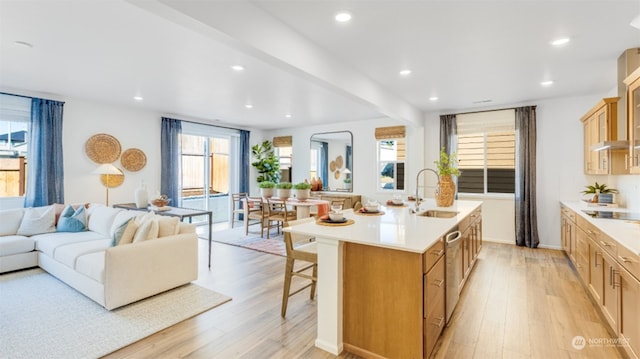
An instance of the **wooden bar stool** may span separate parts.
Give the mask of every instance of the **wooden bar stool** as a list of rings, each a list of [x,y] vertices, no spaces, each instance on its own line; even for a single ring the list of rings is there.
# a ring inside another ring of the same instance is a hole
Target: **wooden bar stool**
[[[284,237],[287,257],[285,270],[281,316],[285,318],[289,297],[300,292],[311,286],[310,299],[313,300],[315,296],[317,277],[317,246],[314,237],[285,232]],[[291,293],[291,283],[293,276],[296,276],[310,280],[310,282]],[[289,221],[287,226],[291,226],[315,221],[316,220],[312,217],[302,219]],[[296,260],[306,262],[303,267],[296,269],[295,264]],[[311,274],[303,273],[312,268]],[[299,245],[294,244],[299,243]]]

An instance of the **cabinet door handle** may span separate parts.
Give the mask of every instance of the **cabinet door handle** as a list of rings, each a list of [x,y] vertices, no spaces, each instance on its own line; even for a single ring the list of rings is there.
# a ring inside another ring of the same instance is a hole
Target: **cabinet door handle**
[[[444,324],[444,318],[442,317],[438,318],[434,318],[434,319],[431,324],[439,328]]]
[[[434,280],[433,285],[440,288],[444,284],[445,280],[443,279],[436,279],[438,280]]]
[[[435,256],[441,256],[444,252],[444,250],[440,249],[437,251],[432,251],[431,254]]]
[[[597,267],[598,267],[598,263],[597,258],[600,253],[596,251],[594,254],[594,266]]]
[[[618,257],[622,262],[629,263],[636,263],[636,261],[635,261],[631,258],[630,257],[626,257],[618,255]]]
[[[600,244],[605,247],[610,247],[611,245],[610,243],[602,241],[600,241]]]
[[[610,286],[613,287],[614,287],[613,282],[613,267],[610,266],[609,269],[609,278]]]

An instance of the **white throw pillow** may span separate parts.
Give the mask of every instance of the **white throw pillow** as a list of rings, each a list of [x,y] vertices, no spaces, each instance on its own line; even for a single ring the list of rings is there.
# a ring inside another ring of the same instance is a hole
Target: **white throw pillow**
[[[157,219],[159,227],[158,237],[163,237],[170,236],[178,234],[179,230],[179,217],[162,217]]]
[[[114,220],[117,214],[123,210],[120,209],[103,206],[99,206],[91,211],[88,222],[88,230],[102,234],[107,237],[112,237],[112,233],[111,231]]]
[[[15,235],[20,227],[24,213],[24,208],[15,208],[17,209],[0,210],[0,236]]]
[[[29,236],[39,234],[55,232],[56,231],[55,222],[55,209],[53,205],[50,206],[30,208],[26,208],[19,228],[16,234],[20,235]]]

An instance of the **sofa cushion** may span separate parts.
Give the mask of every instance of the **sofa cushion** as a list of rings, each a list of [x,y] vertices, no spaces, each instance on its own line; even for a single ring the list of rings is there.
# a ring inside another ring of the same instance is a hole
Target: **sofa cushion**
[[[52,205],[50,206],[40,207],[26,208],[19,228],[16,234],[28,236],[45,233],[56,232],[55,223],[55,209]]]
[[[99,206],[92,210],[89,217],[88,226],[88,230],[100,233],[107,237],[111,238],[111,229],[115,218],[118,213],[122,211],[121,209],[111,208],[112,207]]]
[[[55,252],[57,248],[68,244],[89,241],[108,239],[111,239],[97,232],[85,231],[83,232],[58,232],[39,235],[33,237],[36,242],[36,249],[52,258],[55,258]]]
[[[15,208],[17,209],[0,210],[0,218],[2,218],[2,221],[0,221],[0,236],[12,235],[16,234],[21,224],[24,213],[24,208]]]
[[[84,206],[80,207],[75,211],[72,206],[68,205],[62,212],[58,221],[57,228],[57,232],[78,232],[86,230],[86,214]]]
[[[33,251],[35,248],[35,240],[31,237],[22,236],[18,235],[7,235],[0,237],[0,256],[7,256],[15,254],[25,253]]]
[[[108,239],[102,239],[98,240],[94,240],[68,244],[57,247],[54,254],[54,259],[63,264],[73,269],[76,267],[76,259],[81,256],[90,253],[102,251],[110,246],[112,240]]]
[[[129,221],[129,219],[134,218],[134,219],[138,216],[147,213],[138,211],[128,210],[123,210],[118,213],[115,217],[110,231],[111,235],[110,237],[113,238],[117,229],[118,229],[125,223]]]
[[[158,216],[157,220],[159,227],[158,233],[158,237],[172,236],[178,234],[180,228],[179,223],[179,217],[164,217]]]
[[[100,283],[104,283],[105,251],[96,252],[83,255],[77,258],[76,263],[76,271],[90,278],[95,280]]]
[[[113,239],[111,245],[112,246],[123,245],[132,243],[135,234],[138,227],[136,223],[134,218],[129,218],[126,222],[122,223],[115,231],[113,235]]]
[[[159,237],[158,236],[159,226],[157,220],[154,215],[153,217],[146,217],[146,219],[141,222],[137,229],[133,238],[133,243],[136,243]]]

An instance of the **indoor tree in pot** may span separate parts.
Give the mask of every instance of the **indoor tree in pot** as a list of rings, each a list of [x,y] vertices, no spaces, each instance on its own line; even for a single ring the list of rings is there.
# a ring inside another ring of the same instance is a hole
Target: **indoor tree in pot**
[[[259,174],[257,178],[257,182],[260,183],[264,181],[278,182],[280,177],[279,168],[279,159],[275,154],[272,142],[268,140],[266,140],[259,144],[252,146],[252,155],[254,159],[252,166],[256,168]]]
[[[448,156],[443,146],[440,151],[439,161],[433,161],[436,164],[439,178],[438,187],[435,194],[435,199],[438,206],[443,207],[448,207],[453,205],[455,197],[456,187],[455,183],[453,180],[452,176],[459,176],[461,172],[457,167],[457,157],[455,152]]]
[[[261,189],[261,193],[262,197],[266,198],[270,198],[273,197],[276,185],[275,182],[269,181],[263,181],[258,183],[258,187]]]
[[[277,193],[277,197],[281,199],[286,201],[290,196],[291,198],[291,188],[294,186],[289,182],[281,182],[276,184]]]
[[[305,181],[306,182],[301,182],[294,185],[293,186],[294,189],[296,193],[296,198],[299,200],[305,200],[309,198],[310,197],[310,193],[311,185]]]

